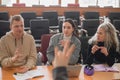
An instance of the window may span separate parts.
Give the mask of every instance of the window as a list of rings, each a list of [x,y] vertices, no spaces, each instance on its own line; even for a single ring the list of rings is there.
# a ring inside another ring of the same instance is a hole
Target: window
[[[74,5],[75,1],[76,0],[61,0],[61,6],[64,7],[68,7],[66,6],[70,3],[73,3]]]
[[[98,0],[98,5],[102,7],[107,6],[119,7],[119,0],[104,0],[102,1],[103,0]],[[104,1],[104,3],[102,2]]]
[[[80,7],[97,6],[95,5],[102,7],[107,6],[120,7],[120,0],[78,0],[80,5]],[[27,5],[25,6],[39,5],[43,5],[47,6],[54,5],[60,5],[58,4],[59,2],[58,1],[60,0],[19,0],[21,4],[22,3],[25,3]],[[16,3],[17,0],[1,0],[2,4],[3,5],[12,6],[13,3]],[[75,2],[75,0],[61,0],[61,6],[64,7],[68,7],[66,6],[70,3],[74,4]]]
[[[27,7],[28,6],[37,5],[39,4],[39,0],[20,0],[20,3],[25,3]]]
[[[40,5],[50,6],[51,5],[59,5],[58,2],[58,0],[40,0]]]
[[[16,3],[16,0],[0,0],[2,1],[2,5],[12,6],[13,3]]]
[[[58,5],[58,0],[20,0],[20,3],[25,3],[26,5],[26,6],[39,5],[43,5],[47,6],[52,5]]]
[[[87,7],[93,5],[91,6],[96,6],[96,5],[101,7],[108,6],[119,7],[119,0],[79,0],[80,7]]]
[[[86,7],[94,5],[96,5],[96,0],[79,0],[80,7]]]

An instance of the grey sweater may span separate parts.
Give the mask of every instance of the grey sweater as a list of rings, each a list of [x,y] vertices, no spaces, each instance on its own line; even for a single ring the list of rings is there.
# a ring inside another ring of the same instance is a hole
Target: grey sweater
[[[47,50],[47,54],[48,62],[51,64],[54,58],[54,47],[57,46],[58,46],[59,50],[63,50],[63,48],[59,43],[62,39],[63,41],[63,34],[62,33],[58,33],[58,34],[53,35],[50,40],[48,49]],[[75,48],[74,52],[73,52],[69,62],[70,65],[72,65],[76,64],[79,58],[80,48],[81,50],[81,45],[80,41],[76,36],[72,35],[71,39],[71,43],[74,44],[75,44],[76,48]]]

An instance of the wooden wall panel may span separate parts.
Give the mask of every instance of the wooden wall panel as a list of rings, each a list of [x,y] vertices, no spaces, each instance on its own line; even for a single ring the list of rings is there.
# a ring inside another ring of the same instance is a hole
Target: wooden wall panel
[[[42,15],[40,14],[44,11],[47,11],[54,10],[58,12],[58,16],[59,14],[60,16],[64,14],[64,11],[71,11],[69,10],[73,11],[72,10],[80,11],[80,15],[84,15],[82,14],[86,11],[96,11],[100,12],[100,15],[103,16],[107,15],[109,11],[118,12],[120,12],[120,8],[98,8],[90,7],[92,8],[82,7],[0,7],[0,11],[8,11],[10,15],[13,15],[18,14],[23,11],[34,11],[38,14],[36,15]]]

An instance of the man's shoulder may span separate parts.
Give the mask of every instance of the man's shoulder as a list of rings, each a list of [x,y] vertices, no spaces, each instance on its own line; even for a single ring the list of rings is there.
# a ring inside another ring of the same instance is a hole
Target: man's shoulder
[[[3,41],[10,38],[10,36],[9,35],[5,35],[1,37],[0,40]]]
[[[32,38],[34,37],[30,34],[26,33],[24,33],[24,37],[27,38]]]

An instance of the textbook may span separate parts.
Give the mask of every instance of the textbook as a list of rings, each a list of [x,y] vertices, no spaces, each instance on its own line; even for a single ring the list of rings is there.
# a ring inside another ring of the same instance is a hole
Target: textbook
[[[31,70],[24,73],[14,73],[13,76],[15,79],[16,80],[26,80],[30,79],[41,76],[45,76],[44,75],[43,71],[42,73],[41,70],[37,70],[39,69],[35,70]]]
[[[113,72],[119,72],[119,69],[115,66],[114,65],[111,67],[108,66],[103,64],[96,64],[98,65],[93,65],[95,71],[100,71]]]

